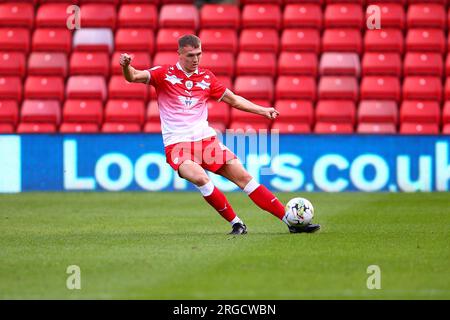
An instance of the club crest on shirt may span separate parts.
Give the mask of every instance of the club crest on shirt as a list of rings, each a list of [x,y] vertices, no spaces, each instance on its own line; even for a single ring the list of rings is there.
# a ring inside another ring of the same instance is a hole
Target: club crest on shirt
[[[188,90],[191,90],[193,86],[193,82],[189,80],[185,82],[185,85]]]

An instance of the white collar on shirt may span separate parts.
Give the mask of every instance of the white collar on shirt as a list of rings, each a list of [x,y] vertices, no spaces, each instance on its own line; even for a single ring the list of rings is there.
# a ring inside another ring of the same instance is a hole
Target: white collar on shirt
[[[178,61],[176,65],[178,69],[184,72],[187,77],[189,77],[193,74],[195,74],[193,73],[197,74],[199,73],[198,68],[193,72],[191,73],[187,73],[186,70],[185,72]]]

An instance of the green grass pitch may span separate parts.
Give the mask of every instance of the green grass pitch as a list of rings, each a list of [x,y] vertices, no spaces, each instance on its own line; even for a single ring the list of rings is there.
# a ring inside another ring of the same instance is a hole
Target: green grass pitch
[[[285,225],[269,214],[257,208],[245,194],[239,192],[226,194],[231,204],[248,226],[249,234],[235,238],[227,235],[231,228],[201,197],[199,193],[32,193],[0,196],[0,299],[450,299],[450,197],[448,193],[378,194],[349,193],[337,194],[316,193],[300,194],[278,193],[279,198],[285,203],[294,196],[303,196],[311,200],[316,210],[315,222],[322,224],[322,230],[315,234],[289,234]],[[66,286],[67,275],[66,270],[69,265],[78,265],[81,271],[81,290],[69,290]],[[381,289],[368,290],[367,281],[372,274],[366,271],[369,265],[378,265],[381,273]]]

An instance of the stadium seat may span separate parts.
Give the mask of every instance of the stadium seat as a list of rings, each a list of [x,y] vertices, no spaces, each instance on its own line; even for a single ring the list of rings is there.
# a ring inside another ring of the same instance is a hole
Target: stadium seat
[[[442,99],[442,86],[441,79],[437,77],[417,76],[411,76],[404,78],[403,86],[403,99],[414,100],[434,100],[440,102]]]
[[[49,123],[19,123],[19,124],[17,128],[17,133],[21,134],[24,133],[38,133],[36,134],[43,133],[41,134],[48,133],[55,133],[56,131],[56,125]]]
[[[211,71],[216,75],[234,76],[235,64],[235,59],[234,55],[230,52],[203,52],[202,56],[201,65],[202,67]]]
[[[315,28],[319,30],[322,28],[322,11],[320,6],[316,4],[310,3],[298,3],[294,4],[286,4],[283,15],[283,28]]]
[[[140,125],[136,123],[115,123],[105,122],[102,127],[101,131],[104,133],[136,133],[141,131]]]
[[[296,52],[301,51],[305,51],[314,53],[319,54],[321,49],[321,39],[319,30],[315,29],[286,29],[282,31],[281,42],[281,51],[291,51]]]
[[[283,52],[279,55],[278,64],[278,75],[303,75],[316,77],[318,73],[318,60],[317,55],[313,53],[308,53]]]
[[[354,124],[356,116],[356,110],[355,103],[350,100],[319,100],[317,104],[315,112],[315,116],[316,122],[343,123],[347,123]]]
[[[404,77],[417,75],[443,77],[443,63],[442,56],[437,53],[426,53],[412,52],[408,52],[405,57],[404,62]]]
[[[321,57],[319,71],[322,76],[326,75],[330,75],[349,76],[359,77],[361,73],[361,69],[359,57],[356,53],[340,53],[324,52]]]
[[[8,123],[1,123],[0,121],[0,134],[9,134],[14,133],[14,126],[12,124]]]
[[[363,25],[363,21],[364,17],[363,13],[362,6],[358,4],[348,3],[337,3],[335,4],[328,4],[325,9],[324,18],[324,22],[325,28],[354,28],[361,29]]]
[[[249,4],[258,4],[265,3],[282,5],[284,3],[289,3],[289,1],[297,1],[298,3],[298,0],[240,0],[240,4],[244,4],[242,5]],[[313,1],[323,1],[321,0],[312,0]],[[308,1],[312,1],[310,0],[308,0]]]
[[[316,85],[315,78],[311,77],[299,76],[279,76],[277,80],[276,85],[275,96],[277,100],[284,99],[301,99],[315,101],[316,97]]]
[[[437,29],[409,29],[406,38],[406,47],[407,51],[430,52],[436,52],[444,55],[446,48],[446,39],[443,30]]]
[[[314,133],[321,134],[350,134],[354,132],[353,124],[349,123],[342,123],[320,122],[316,122],[314,129]]]
[[[395,134],[396,132],[396,127],[394,124],[390,123],[367,123],[363,122],[358,124],[357,129],[357,133],[360,134]]]
[[[355,77],[341,76],[322,76],[319,82],[318,91],[319,99],[342,99],[354,101],[356,102],[358,99],[358,95],[359,91],[358,86],[358,82]]]
[[[153,30],[149,29],[133,28],[121,28],[116,31],[115,40],[115,50],[124,52],[131,51],[147,51],[145,52],[153,53],[155,45],[154,41],[155,42]]]
[[[148,86],[145,84],[136,84],[128,82],[122,75],[113,75],[110,79],[108,88],[109,94],[109,98],[118,99],[133,99],[147,101],[149,97],[148,96]]]
[[[148,122],[144,124],[143,132],[148,133],[161,133],[161,125],[160,123],[152,122]],[[210,125],[211,127],[211,124]]]
[[[99,132],[99,128],[97,124],[91,123],[62,123],[59,129],[59,132],[62,133],[95,133]]]
[[[306,124],[310,127],[313,123],[314,117],[314,112],[313,103],[308,100],[276,100],[274,106],[280,113],[276,120],[279,123],[293,123]]]
[[[238,6],[231,4],[209,4],[207,3],[202,6],[200,13],[200,22],[201,28],[223,28],[238,29],[240,26],[240,16],[241,14]]]
[[[162,6],[160,10],[159,17],[159,28],[185,28],[197,30],[199,26],[199,14],[196,7],[192,4],[168,4]]]
[[[231,90],[234,90],[234,85],[231,77],[227,76],[220,75],[216,76],[217,80],[221,83],[227,88]]]
[[[73,52],[70,59],[70,75],[101,75],[107,77],[109,76],[109,67],[110,59],[109,55],[105,52],[84,52],[81,51],[77,52]],[[119,58],[114,62],[118,65]]]
[[[269,126],[271,122],[272,121],[258,114],[246,112],[235,108],[231,108],[230,113],[231,118],[231,122],[253,123],[257,123],[264,122]],[[267,100],[261,99],[253,99],[252,102],[263,107],[271,107],[271,102]]]
[[[445,126],[445,124],[450,124],[450,101],[446,101],[443,108],[442,115],[442,122]]]
[[[63,3],[44,3],[39,6],[37,10],[35,22],[35,26],[39,28],[67,28],[67,21],[68,17],[67,8],[72,4],[70,1],[66,1]]]
[[[199,36],[202,42],[202,49],[205,51],[217,52],[221,52],[225,51],[227,52],[236,53],[238,49],[238,40],[236,31],[233,29],[202,29],[199,34]]]
[[[234,87],[235,93],[236,93],[248,99],[263,99],[267,100],[272,101],[274,93],[273,81],[272,81],[271,77],[263,76],[239,76],[235,78]]]
[[[74,50],[79,51],[103,51],[109,53],[113,52],[114,46],[114,36],[111,29],[105,28],[81,28],[83,29],[76,30],[73,37],[73,44]],[[128,37],[134,40],[131,35],[127,33],[123,35],[121,33],[123,29],[118,29],[116,36],[116,42],[121,36],[125,38]],[[134,51],[134,49],[130,47],[124,50]]]
[[[7,99],[13,99],[17,101],[20,101],[22,97],[22,84],[21,79],[20,77],[6,76],[0,76],[0,96],[2,100]]]
[[[444,5],[429,3],[422,3],[420,4],[411,4],[408,8],[407,18],[407,22],[408,28],[437,28],[444,29],[446,26],[446,13]]]
[[[221,123],[227,125],[229,124],[231,111],[229,105],[223,102],[218,102],[212,99],[208,101],[208,121],[212,122]]]
[[[85,3],[80,6],[81,18],[81,26],[89,28],[106,28],[115,29],[116,23],[116,9],[115,5],[106,3]]]
[[[146,52],[126,52],[133,58],[131,63],[134,68],[141,70],[149,69],[152,65],[150,53]],[[112,72],[112,74],[118,74],[122,75],[122,69],[119,63],[120,56],[123,52],[116,51],[112,56],[110,63],[110,69]],[[103,74],[102,72],[98,74]],[[104,70],[107,70],[105,69],[101,68]]]
[[[66,89],[66,98],[71,99],[99,99],[105,102],[107,95],[107,90],[105,80],[105,78],[101,76],[70,76],[67,82]]]
[[[56,100],[36,100],[24,100],[21,109],[21,113],[20,118],[21,122],[34,123],[49,123],[57,125],[60,123],[61,117],[60,103]]]
[[[387,29],[375,30],[367,30],[365,34],[364,43],[364,48],[366,52],[390,52],[402,54],[404,49],[404,38],[401,30],[397,29],[393,29],[385,28]]]
[[[241,23],[242,28],[271,28],[280,29],[281,25],[282,18],[280,6],[272,4],[249,4],[243,6],[242,10]]]
[[[72,36],[70,31],[66,28],[39,28],[34,31],[32,39],[32,51],[56,52],[70,53],[72,46]]]
[[[33,52],[29,55],[28,62],[28,75],[53,76],[61,76],[64,78],[68,75],[68,68],[67,57],[66,53],[56,52]]]
[[[398,114],[397,103],[394,101],[387,101],[367,100],[363,100],[359,102],[358,113],[358,122],[371,123],[388,123],[396,125],[398,120]]]
[[[192,29],[168,28],[163,29],[159,29],[156,38],[156,51],[178,51],[178,40],[182,35],[187,34],[193,34],[195,33]]]
[[[366,76],[362,78],[360,89],[360,98],[363,100],[393,100],[399,103],[400,99],[401,91],[399,78],[395,77],[385,76]]]
[[[0,125],[3,125],[8,124],[12,127],[17,124],[19,116],[19,109],[17,101],[13,100],[2,100],[4,99],[0,100]]]
[[[398,3],[398,1],[384,1],[376,0],[375,4],[379,6],[381,10],[382,22],[382,28],[389,28],[404,29],[405,25],[405,13],[404,8],[402,4]],[[373,13],[369,11],[370,12],[366,12],[366,22],[368,17]]]
[[[0,51],[0,76],[18,76],[22,78],[26,75],[26,57],[23,52],[5,51]]]
[[[268,133],[269,127],[266,121],[261,121],[263,122],[253,122],[249,123],[245,122],[232,122],[229,127],[229,129],[234,130],[238,132],[242,131],[247,134],[252,133],[256,133],[260,131],[261,130],[267,130]]]
[[[12,51],[19,51],[27,53],[30,49],[30,31],[25,28],[0,28],[0,50],[9,52]]]
[[[30,29],[33,27],[34,15],[34,9],[33,4],[29,3],[17,2],[8,2],[6,3],[0,3],[0,27],[21,27]]]
[[[29,75],[26,80],[24,87],[24,99],[54,99],[60,102],[64,101],[64,78],[57,76],[35,76]]]
[[[147,123],[151,122],[152,123],[158,123],[158,125],[161,121],[159,111],[158,104],[156,100],[152,100],[148,102],[147,106],[146,115],[146,119]]]
[[[325,29],[322,39],[322,51],[339,52],[350,52],[361,53],[362,47],[362,41],[361,34],[360,30],[356,29],[347,29],[344,28],[340,29]]]
[[[273,53],[261,52],[263,53],[241,52],[237,56],[236,75],[265,75],[269,76],[274,77],[276,73],[276,55]]]
[[[383,76],[391,76],[400,77],[402,73],[402,59],[399,53],[394,53],[384,52],[382,53],[370,52],[366,52],[362,60],[362,76],[374,76],[378,75]]]
[[[156,66],[168,64],[173,65],[178,61],[178,53],[176,52],[157,52],[154,57],[153,64],[150,65]]]
[[[103,104],[101,100],[87,99],[86,100],[80,99],[67,99],[64,104],[63,111],[63,121],[67,123],[92,123],[98,125],[102,124],[103,114]]]
[[[450,124],[445,124],[442,129],[442,134],[446,135],[450,135]]]
[[[145,105],[142,100],[138,100],[132,99],[122,100],[110,99],[107,103],[105,108],[104,119],[105,122],[128,123],[132,123],[143,124],[145,119]]]
[[[439,134],[439,127],[437,124],[427,123],[401,123],[399,133],[403,134],[424,135],[428,135]]]
[[[154,4],[140,3],[129,3],[121,5],[118,13],[118,28],[131,28],[138,27],[156,29],[158,22],[158,15],[157,8]]]
[[[439,124],[441,115],[440,114],[440,106],[438,102],[434,101],[422,101],[408,100],[404,100],[401,106],[400,111],[400,119],[401,123],[409,122],[414,123],[430,123]]]
[[[277,53],[279,48],[279,39],[277,31],[274,29],[260,28],[262,29],[243,29],[240,35],[239,45],[240,51],[261,52],[270,52]]]
[[[311,133],[311,127],[310,125],[306,123],[288,122],[275,121],[272,126],[271,129],[272,132],[277,130],[280,134],[306,134]]]

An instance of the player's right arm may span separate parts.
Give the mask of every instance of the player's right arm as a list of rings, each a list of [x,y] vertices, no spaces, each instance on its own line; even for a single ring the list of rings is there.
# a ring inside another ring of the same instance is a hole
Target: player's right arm
[[[138,70],[134,68],[130,65],[132,59],[130,55],[123,53],[125,54],[121,54],[119,62],[122,67],[122,72],[125,78],[128,82],[143,83],[148,83],[150,75],[150,73],[146,70]]]

